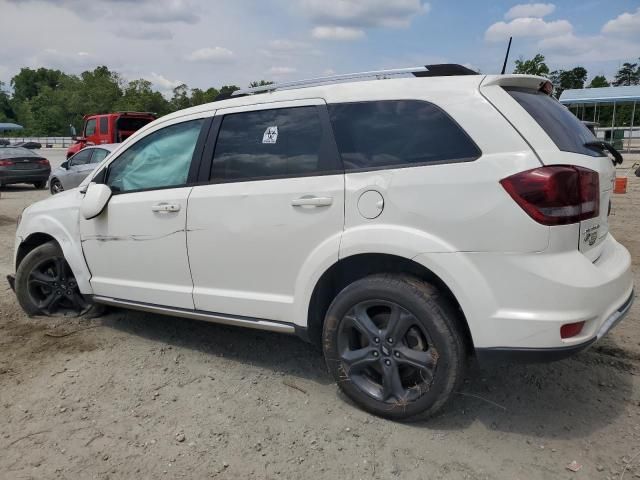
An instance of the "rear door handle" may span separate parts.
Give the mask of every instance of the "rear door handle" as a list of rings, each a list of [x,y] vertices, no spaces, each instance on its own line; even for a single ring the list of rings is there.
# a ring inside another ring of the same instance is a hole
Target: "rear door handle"
[[[305,196],[292,200],[291,205],[296,207],[301,206],[312,206],[319,207],[330,206],[334,200],[330,197],[323,197],[309,196]]]
[[[152,206],[151,209],[154,212],[176,212],[180,211],[180,204],[175,204],[161,203]]]

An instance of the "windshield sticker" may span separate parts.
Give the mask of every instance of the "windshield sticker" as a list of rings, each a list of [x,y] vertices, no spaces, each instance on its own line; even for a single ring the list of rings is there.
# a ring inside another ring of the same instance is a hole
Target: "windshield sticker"
[[[278,134],[278,127],[276,126],[269,126],[265,131],[263,135],[262,143],[265,144],[274,144],[277,142]]]

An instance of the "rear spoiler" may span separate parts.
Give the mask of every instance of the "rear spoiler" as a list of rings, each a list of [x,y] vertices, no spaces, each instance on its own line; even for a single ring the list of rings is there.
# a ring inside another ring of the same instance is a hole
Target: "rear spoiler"
[[[512,87],[516,87],[532,89],[541,91],[549,95],[553,92],[553,86],[547,78],[539,76],[515,74],[511,74],[509,75],[487,75],[481,83],[480,88],[489,86]]]

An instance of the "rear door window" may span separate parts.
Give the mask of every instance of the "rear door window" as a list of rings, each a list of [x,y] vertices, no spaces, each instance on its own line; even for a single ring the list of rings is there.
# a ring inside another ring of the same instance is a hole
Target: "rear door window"
[[[587,142],[596,140],[596,138],[588,128],[564,106],[552,97],[544,93],[531,89],[512,87],[504,87],[510,96],[520,104],[539,125],[557,146],[559,150],[593,156],[604,156],[601,150],[590,148],[583,145]]]
[[[380,101],[334,104],[329,105],[329,112],[337,145],[346,171],[358,171],[382,168],[395,168],[454,162],[473,161],[481,155],[480,149],[460,126],[440,108],[428,102],[420,101],[402,100],[398,101]]]
[[[108,132],[108,122],[109,118],[106,116],[104,116],[100,118],[99,126],[100,134],[107,134]]]
[[[336,172],[338,160],[324,154],[323,146],[326,141],[321,119],[316,106],[297,107],[236,113],[224,115],[217,139],[212,166],[211,179],[216,183],[316,175]]]
[[[104,149],[100,149],[96,148],[95,150],[94,148],[94,153],[91,159],[91,163],[94,164],[100,163],[110,152]]]

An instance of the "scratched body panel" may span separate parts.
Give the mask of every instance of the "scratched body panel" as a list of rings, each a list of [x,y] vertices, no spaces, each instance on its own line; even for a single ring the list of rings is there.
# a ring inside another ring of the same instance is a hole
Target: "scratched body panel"
[[[169,305],[181,308],[193,308],[192,291],[193,287],[186,248],[186,227],[187,199],[191,191],[190,187],[131,193],[113,196],[102,215],[89,221],[80,219],[82,245],[92,277],[91,282],[95,294],[149,303]],[[163,212],[153,211],[152,207],[160,203],[168,203],[181,206],[177,212]]]

